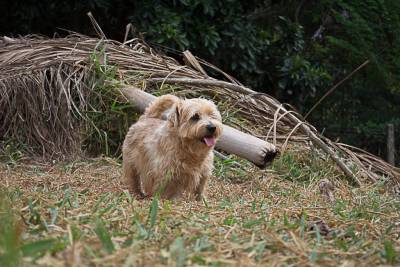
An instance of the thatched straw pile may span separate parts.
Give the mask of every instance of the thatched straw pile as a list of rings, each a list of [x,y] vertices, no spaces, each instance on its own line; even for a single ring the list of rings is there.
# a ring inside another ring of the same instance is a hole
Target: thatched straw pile
[[[32,154],[43,155],[48,158],[75,155],[80,152],[86,129],[93,123],[86,113],[96,111],[90,100],[100,93],[94,89],[97,82],[95,72],[96,63],[102,70],[112,67],[115,71],[114,89],[116,95],[121,84],[136,86],[153,93],[173,92],[178,95],[191,97],[200,95],[212,98],[219,103],[226,123],[276,144],[283,152],[289,143],[301,143],[306,148],[313,148],[324,157],[329,156],[357,185],[386,178],[396,183],[400,183],[400,169],[394,167],[377,157],[357,148],[331,141],[319,135],[316,129],[302,119],[300,115],[266,94],[258,93],[249,89],[215,67],[194,57],[188,52],[182,54],[186,65],[181,64],[175,60],[157,53],[140,39],[133,39],[123,44],[116,41],[88,37],[75,34],[65,38],[57,38],[51,39],[32,36],[17,39],[3,38],[0,43],[0,141],[11,140],[25,144]],[[225,77],[225,81],[214,79],[208,76],[202,67],[218,72]]]

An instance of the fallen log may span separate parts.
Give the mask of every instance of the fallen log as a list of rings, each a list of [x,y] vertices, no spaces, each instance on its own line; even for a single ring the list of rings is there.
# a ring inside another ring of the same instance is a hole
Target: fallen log
[[[263,168],[274,159],[277,153],[277,149],[274,145],[249,134],[240,131],[227,125],[223,125],[223,133],[216,145],[216,149],[222,150],[230,154],[233,154],[252,162],[258,167]],[[150,103],[156,99],[156,97],[137,88],[133,87],[128,87],[120,89],[122,94],[134,107],[139,113],[143,113],[145,109]]]
[[[298,117],[281,107],[281,104],[268,96],[264,94],[259,97],[262,98],[274,106],[274,108],[281,109],[286,115],[292,123],[294,125],[298,125],[301,130],[305,133],[315,146],[321,149],[332,158],[339,167],[345,174],[347,177],[351,178],[359,185],[361,185],[361,182],[348,166],[339,157],[334,149],[323,141],[318,136],[316,132],[310,129],[309,125],[305,122],[299,119]],[[214,86],[219,86],[224,87],[239,93],[246,95],[252,95],[257,92],[243,86],[223,81],[216,80],[212,79],[203,79],[181,78],[151,78],[146,81],[153,82],[165,82],[183,84],[189,85]],[[371,165],[368,166],[371,168]]]

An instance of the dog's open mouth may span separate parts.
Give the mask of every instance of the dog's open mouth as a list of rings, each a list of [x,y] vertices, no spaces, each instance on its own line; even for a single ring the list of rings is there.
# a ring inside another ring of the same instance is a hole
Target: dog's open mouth
[[[211,147],[215,145],[216,143],[216,138],[213,136],[205,136],[204,138],[203,136],[202,142],[203,142],[209,147]]]

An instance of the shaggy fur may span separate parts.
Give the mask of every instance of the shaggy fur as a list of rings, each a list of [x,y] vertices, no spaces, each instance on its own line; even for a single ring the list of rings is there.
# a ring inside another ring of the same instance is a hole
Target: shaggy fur
[[[164,95],[153,102],[139,119],[137,123],[131,126],[128,132],[123,145],[123,177],[131,192],[139,197],[151,196],[159,192],[162,198],[172,199],[180,196],[185,190],[195,194],[197,200],[202,200],[207,181],[212,174],[213,164],[213,148],[222,131],[221,116],[213,102],[203,99],[194,99],[182,100],[172,95]],[[167,115],[167,120],[162,120],[163,115]]]

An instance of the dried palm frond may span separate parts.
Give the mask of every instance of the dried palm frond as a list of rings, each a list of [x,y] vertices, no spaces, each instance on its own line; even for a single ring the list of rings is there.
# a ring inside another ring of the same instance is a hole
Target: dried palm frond
[[[48,39],[35,36],[29,36],[17,39],[3,38],[0,45],[0,139],[12,138],[25,144],[37,153],[50,157],[64,155],[73,155],[79,152],[86,128],[91,122],[87,115],[87,110],[97,110],[90,103],[96,81],[91,57],[95,54],[102,68],[115,67],[118,83],[132,85],[154,93],[163,93],[173,89],[176,94],[183,96],[207,96],[224,105],[223,111],[235,113],[244,123],[233,120],[226,123],[280,146],[283,151],[289,142],[300,142],[306,146],[314,146],[331,157],[342,170],[358,184],[379,180],[383,177],[388,177],[397,183],[400,182],[400,169],[392,166],[377,157],[357,148],[334,142],[321,136],[313,126],[303,120],[301,115],[266,94],[256,92],[242,85],[226,73],[221,72],[229,82],[210,78],[201,66],[219,70],[210,64],[197,59],[188,52],[184,52],[185,62],[189,65],[182,65],[172,58],[157,53],[140,39],[133,39],[122,44],[111,40],[92,38],[77,34],[63,38]]]

